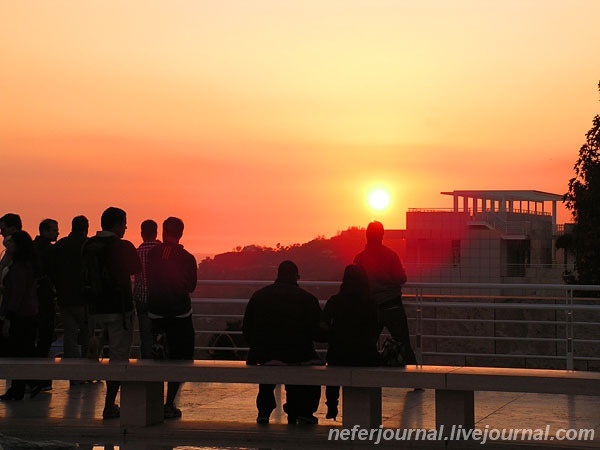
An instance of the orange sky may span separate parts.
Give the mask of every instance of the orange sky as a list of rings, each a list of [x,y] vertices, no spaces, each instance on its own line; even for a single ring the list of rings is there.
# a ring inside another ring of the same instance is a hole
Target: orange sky
[[[139,222],[150,217],[160,222],[171,214],[187,222],[183,243],[194,253],[217,253],[248,244],[283,245],[306,241],[379,218],[389,228],[404,228],[407,207],[451,207],[451,199],[439,192],[460,189],[531,189],[564,194],[579,150],[598,110],[600,2],[593,0],[445,0],[416,2],[397,0],[332,0],[120,1],[0,0],[0,147],[2,167],[0,213],[20,212],[27,230],[34,234],[41,218],[58,218],[63,236],[68,233],[72,216],[85,213],[96,231],[102,210],[112,204],[128,211],[128,239],[139,244]],[[365,200],[370,188],[385,186],[393,197],[391,207],[381,214],[370,210]],[[569,216],[561,210],[560,222]]]

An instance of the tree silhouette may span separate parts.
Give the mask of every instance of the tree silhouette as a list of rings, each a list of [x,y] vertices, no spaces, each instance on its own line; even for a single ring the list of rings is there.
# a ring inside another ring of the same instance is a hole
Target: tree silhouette
[[[575,175],[569,182],[569,189],[565,196],[565,204],[572,214],[575,223],[573,231],[572,249],[575,256],[576,281],[580,284],[600,284],[600,115],[596,115],[593,120],[592,128],[586,133],[586,142],[579,151],[579,157],[574,167]],[[600,82],[598,86],[600,92]]]

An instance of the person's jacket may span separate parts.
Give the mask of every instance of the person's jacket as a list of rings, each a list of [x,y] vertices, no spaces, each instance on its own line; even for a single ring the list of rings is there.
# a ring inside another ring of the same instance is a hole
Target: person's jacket
[[[36,275],[32,265],[23,261],[19,261],[11,263],[3,280],[3,297],[0,309],[0,316],[5,317],[10,320],[16,317],[32,317],[38,314],[38,304]]]
[[[355,257],[354,263],[363,267],[368,276],[371,293],[371,299],[377,304],[382,304],[400,297],[402,286],[407,280],[406,273],[398,256],[395,252],[383,244],[375,243],[368,243],[363,251]]]
[[[300,287],[294,282],[278,281],[255,292],[247,304],[243,322],[243,334],[250,348],[247,360],[247,364],[261,364],[274,360],[280,361],[288,364],[307,362],[318,358],[313,342],[318,337],[321,309],[316,297]]]
[[[371,366],[378,365],[380,361],[377,345],[379,331],[376,305],[366,296],[355,295],[347,292],[340,292],[329,299],[323,310],[322,321],[327,331],[328,339],[328,348],[326,360],[328,364],[337,365],[362,366]]]
[[[98,262],[107,269],[107,279],[103,282],[111,285],[102,292],[101,298],[94,300],[90,312],[94,314],[112,314],[129,312],[134,309],[132,295],[131,276],[141,271],[141,263],[135,247],[131,242],[121,239],[113,233],[106,231],[101,231],[86,241],[82,250],[82,256],[85,262],[87,252],[91,252],[99,256]]]
[[[40,306],[40,313],[51,313],[54,309],[53,305],[56,298],[56,290],[50,275],[54,267],[54,248],[52,242],[47,238],[40,236],[36,236],[33,242],[34,253],[36,258],[37,276],[37,295]]]
[[[56,289],[59,307],[64,307],[81,306],[85,304],[84,298],[82,294],[82,249],[84,244],[87,240],[87,236],[84,233],[72,232],[69,235],[59,240],[54,246],[54,266],[50,273]]]
[[[194,256],[185,250],[181,244],[161,243],[152,248],[148,253],[147,279],[148,285],[148,314],[163,317],[182,317],[191,313],[191,300],[190,293],[196,289],[197,281],[197,265]]]

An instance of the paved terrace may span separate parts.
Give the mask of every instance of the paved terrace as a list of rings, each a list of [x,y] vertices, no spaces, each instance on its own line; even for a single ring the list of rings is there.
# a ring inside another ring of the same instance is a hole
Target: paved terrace
[[[105,388],[104,383],[88,384],[70,387],[67,381],[54,381],[53,390],[19,402],[0,402],[0,434],[31,440],[58,440],[79,444],[82,448],[117,445],[124,449],[162,449],[179,447],[228,448],[277,448],[281,449],[314,448],[364,448],[383,447],[394,448],[453,449],[474,448],[485,449],[600,448],[600,397],[490,392],[476,393],[476,427],[484,430],[487,424],[491,428],[544,428],[549,425],[552,433],[559,429],[595,429],[595,440],[591,442],[546,442],[542,443],[498,442],[482,445],[477,442],[433,442],[421,441],[382,443],[376,446],[371,442],[328,442],[329,430],[341,428],[341,423],[325,419],[324,391],[318,415],[319,426],[288,426],[280,405],[273,413],[270,426],[260,426],[255,423],[255,386],[212,383],[185,383],[182,388],[179,405],[183,412],[183,418],[146,428],[121,429],[117,421],[103,421],[101,417]],[[431,429],[435,428],[434,390],[416,391],[402,389],[383,389],[383,419],[385,428],[402,429]],[[5,382],[0,380],[0,391],[5,392]],[[279,399],[284,391],[279,386],[276,391]]]

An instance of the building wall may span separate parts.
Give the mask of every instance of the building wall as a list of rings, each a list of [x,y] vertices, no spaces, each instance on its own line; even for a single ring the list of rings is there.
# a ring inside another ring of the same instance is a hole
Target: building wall
[[[551,265],[556,262],[554,248],[552,217],[530,214],[507,214],[502,219],[507,227],[503,230],[498,230],[484,220],[475,223],[469,213],[448,211],[408,211],[406,217],[407,228],[404,234],[406,239],[404,260],[409,278],[414,281],[435,282],[485,282],[489,283],[512,282],[561,282],[557,275],[557,269]]]

